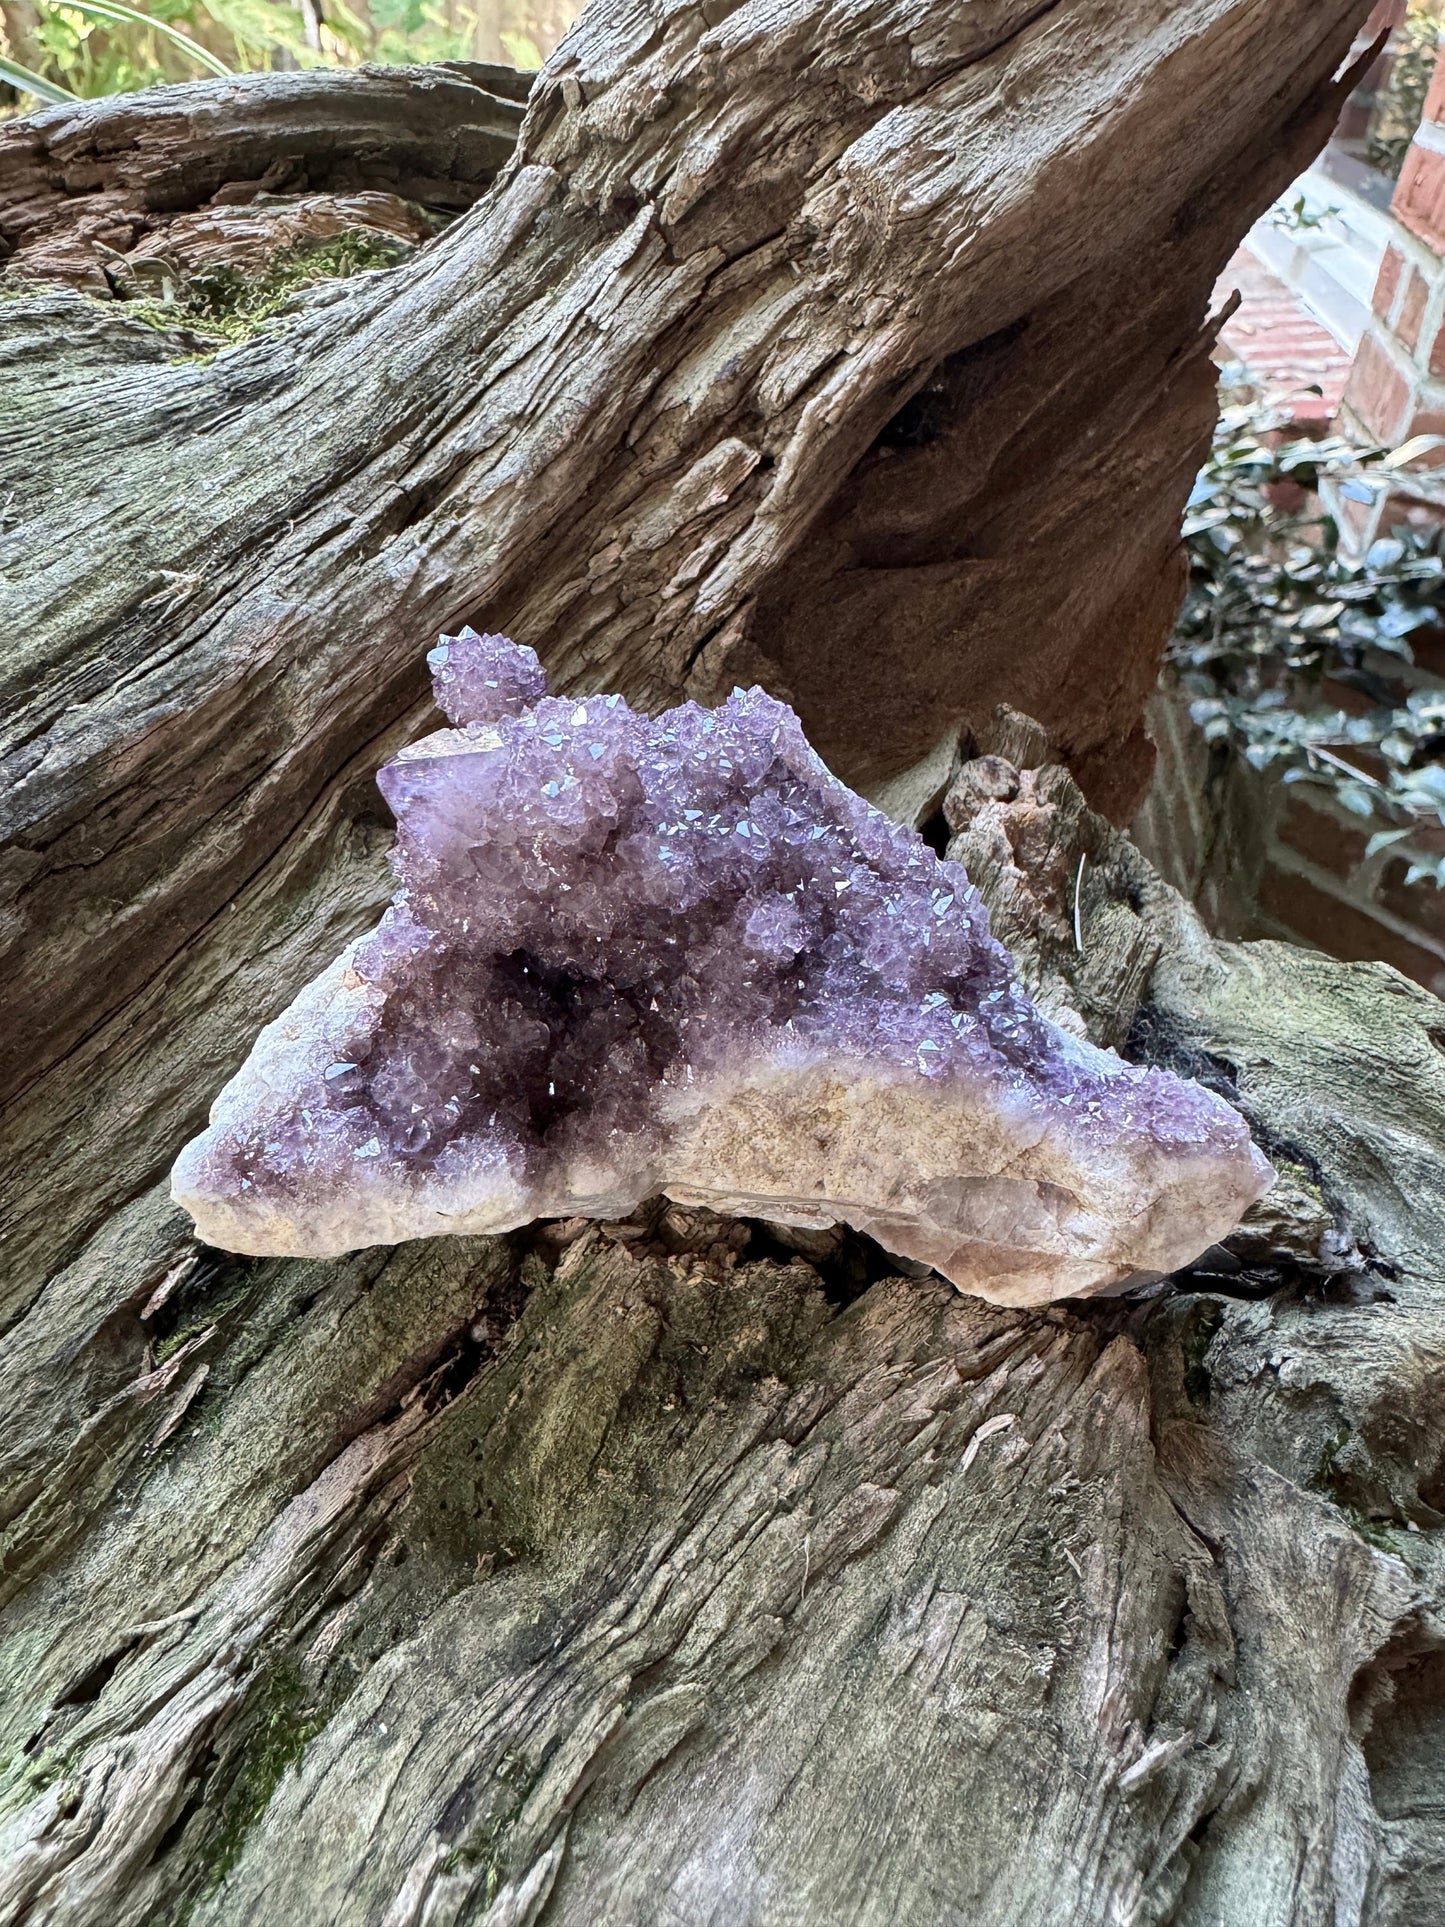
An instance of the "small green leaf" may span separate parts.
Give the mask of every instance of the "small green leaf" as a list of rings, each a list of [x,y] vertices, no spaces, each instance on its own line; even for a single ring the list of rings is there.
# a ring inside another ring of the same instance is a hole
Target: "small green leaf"
[[[1380,629],[1369,640],[1369,645],[1384,653],[1413,664],[1414,659],[1413,652],[1408,643],[1402,638],[1392,636]]]
[[[1393,637],[1402,637],[1422,627],[1438,623],[1440,619],[1440,612],[1432,608],[1397,603],[1386,609],[1379,622],[1380,630]]]
[[[1434,805],[1445,805],[1445,768],[1432,764],[1410,773],[1409,783],[1411,789],[1424,795]]]
[[[1364,785],[1344,779],[1336,788],[1335,794],[1339,802],[1351,813],[1364,818],[1372,817],[1375,813],[1375,803],[1370,791]]]
[[[1322,604],[1313,604],[1299,613],[1296,619],[1296,625],[1302,631],[1313,632],[1324,628],[1335,622],[1344,611],[1345,604],[1335,601]]]

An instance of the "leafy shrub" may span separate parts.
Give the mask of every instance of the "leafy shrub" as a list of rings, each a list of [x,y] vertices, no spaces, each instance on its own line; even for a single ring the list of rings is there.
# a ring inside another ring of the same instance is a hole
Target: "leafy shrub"
[[[1427,877],[1445,887],[1445,856],[1434,853],[1445,825],[1445,692],[1415,673],[1411,638],[1445,627],[1445,540],[1440,529],[1396,528],[1355,564],[1341,558],[1337,525],[1315,496],[1326,476],[1347,497],[1369,500],[1436,439],[1423,437],[1393,452],[1360,449],[1342,440],[1281,439],[1282,416],[1251,401],[1234,401],[1222,413],[1210,456],[1190,499],[1183,532],[1190,556],[1190,589],[1167,655],[1207,740],[1228,742],[1255,770],[1278,769],[1285,783],[1306,782],[1327,789],[1342,807],[1373,826],[1366,855],[1397,842],[1409,864],[1407,882]]]

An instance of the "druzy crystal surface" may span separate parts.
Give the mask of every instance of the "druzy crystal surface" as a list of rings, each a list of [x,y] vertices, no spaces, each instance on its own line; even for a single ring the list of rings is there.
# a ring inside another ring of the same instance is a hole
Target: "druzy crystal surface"
[[[622,1216],[651,1194],[808,1228],[845,1221],[983,1296],[1019,1304],[1090,1292],[1183,1263],[1228,1231],[1270,1178],[1241,1118],[1217,1097],[1158,1069],[1133,1067],[1056,1029],[1029,1003],[965,873],[849,791],[812,752],[792,711],[754,687],[710,711],[689,703],[651,719],[615,696],[551,697],[533,652],[468,630],[430,655],[438,702],[451,722],[384,766],[378,782],[397,819],[395,898],[376,929],[353,944],[261,1037],[175,1169],[174,1189],[207,1241],[241,1252],[322,1255],[419,1236],[504,1230],[539,1217]]]

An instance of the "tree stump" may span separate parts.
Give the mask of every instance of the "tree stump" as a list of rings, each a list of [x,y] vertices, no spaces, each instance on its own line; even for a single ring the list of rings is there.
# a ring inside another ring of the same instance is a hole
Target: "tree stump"
[[[1177,515],[1210,420],[1207,293],[1236,236],[1327,129],[1358,0],[1107,0],[685,12],[600,0],[532,90],[512,160],[463,139],[472,116],[506,132],[502,97],[465,74],[417,97],[435,196],[472,209],[398,268],[321,288],[257,339],[213,354],[76,290],[15,282],[0,305],[0,554],[12,645],[5,665],[3,1427],[0,1443],[0,1920],[18,1923],[802,1923],[1433,1923],[1445,1910],[1445,1666],[1438,1534],[1445,1523],[1445,1010],[1391,970],[1211,940],[999,700],[1036,712],[1096,806],[1123,810],[1140,783],[1138,716],[1178,582]],[[374,913],[387,891],[376,763],[424,725],[421,652],[436,630],[468,617],[536,644],[561,689],[613,687],[655,705],[755,675],[791,697],[840,772],[915,814],[954,771],[948,826],[1044,1002],[1098,1036],[1214,1081],[1242,1106],[1285,1179],[1230,1246],[1147,1294],[1033,1314],[993,1310],[865,1244],[654,1206],[635,1220],[282,1263],[197,1249],[164,1174],[262,1023]],[[191,131],[273,112],[315,124],[321,76],[278,76],[36,116],[0,135],[0,231],[14,248],[17,180],[37,232],[78,231],[55,200],[93,191],[60,164],[129,115],[134,171],[103,181],[154,225],[238,205],[237,176],[163,166]],[[281,197],[384,193],[385,156],[359,136],[333,176],[301,147]],[[440,86],[457,133],[427,122]]]

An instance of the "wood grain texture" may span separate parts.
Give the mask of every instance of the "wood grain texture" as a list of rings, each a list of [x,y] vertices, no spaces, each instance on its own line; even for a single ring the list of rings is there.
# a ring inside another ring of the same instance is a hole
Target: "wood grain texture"
[[[440,64],[424,68],[261,73],[81,101],[0,124],[0,263],[12,284],[31,280],[69,285],[109,299],[115,257],[168,258],[190,271],[208,266],[225,246],[225,259],[254,267],[264,251],[263,234],[274,228],[272,247],[294,241],[298,209],[306,231],[316,233],[329,206],[349,225],[378,225],[419,238],[431,230],[414,218],[422,209],[457,214],[477,200],[511,154],[531,77],[479,64]],[[414,228],[402,226],[409,207]]]

